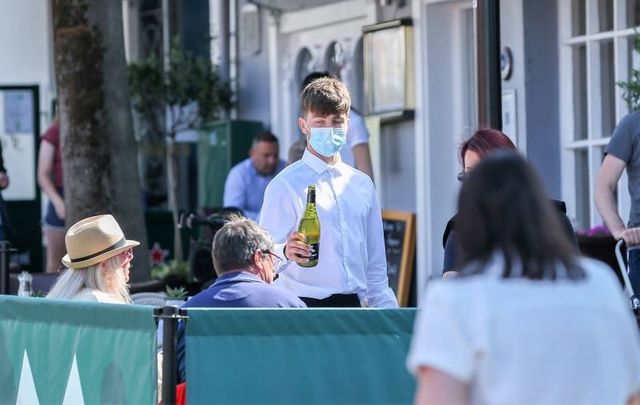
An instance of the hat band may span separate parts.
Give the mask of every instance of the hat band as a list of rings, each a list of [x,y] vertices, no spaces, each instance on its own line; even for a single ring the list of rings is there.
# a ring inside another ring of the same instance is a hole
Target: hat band
[[[70,262],[73,263],[79,262],[91,259],[101,255],[110,251],[121,247],[125,245],[126,241],[125,237],[119,240],[119,241],[105,249],[87,256],[76,258],[71,259]]]

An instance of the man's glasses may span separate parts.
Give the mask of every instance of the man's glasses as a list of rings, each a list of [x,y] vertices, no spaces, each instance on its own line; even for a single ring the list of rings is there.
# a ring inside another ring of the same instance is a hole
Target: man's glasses
[[[461,182],[464,181],[468,174],[469,173],[467,173],[463,171],[457,174],[457,180]]]
[[[266,250],[262,250],[262,253],[266,255],[268,254],[271,258],[272,264],[274,268],[278,268],[283,261],[283,259],[279,256],[269,249],[264,249]]]

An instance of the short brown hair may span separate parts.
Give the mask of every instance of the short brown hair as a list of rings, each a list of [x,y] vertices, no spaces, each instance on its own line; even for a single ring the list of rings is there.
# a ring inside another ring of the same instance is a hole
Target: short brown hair
[[[329,77],[327,78],[318,78],[307,85],[303,90],[300,96],[300,104],[303,115],[309,112],[322,116],[326,116],[334,114],[347,114],[351,106],[351,100],[347,88],[343,82],[334,78]]]

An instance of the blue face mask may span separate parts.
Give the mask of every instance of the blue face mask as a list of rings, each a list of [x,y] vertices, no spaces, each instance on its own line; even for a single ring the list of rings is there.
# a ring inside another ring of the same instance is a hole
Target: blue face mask
[[[310,133],[309,142],[313,149],[321,155],[325,157],[332,157],[339,152],[342,147],[346,142],[346,133],[343,128],[327,127],[310,127]]]

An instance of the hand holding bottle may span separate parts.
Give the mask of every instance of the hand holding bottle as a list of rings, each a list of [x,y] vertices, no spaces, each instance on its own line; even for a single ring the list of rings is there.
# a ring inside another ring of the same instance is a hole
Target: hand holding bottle
[[[290,235],[285,246],[284,253],[286,258],[295,262],[299,265],[306,264],[309,262],[309,258],[311,255],[311,247],[306,243],[306,239],[303,233],[293,231]]]

